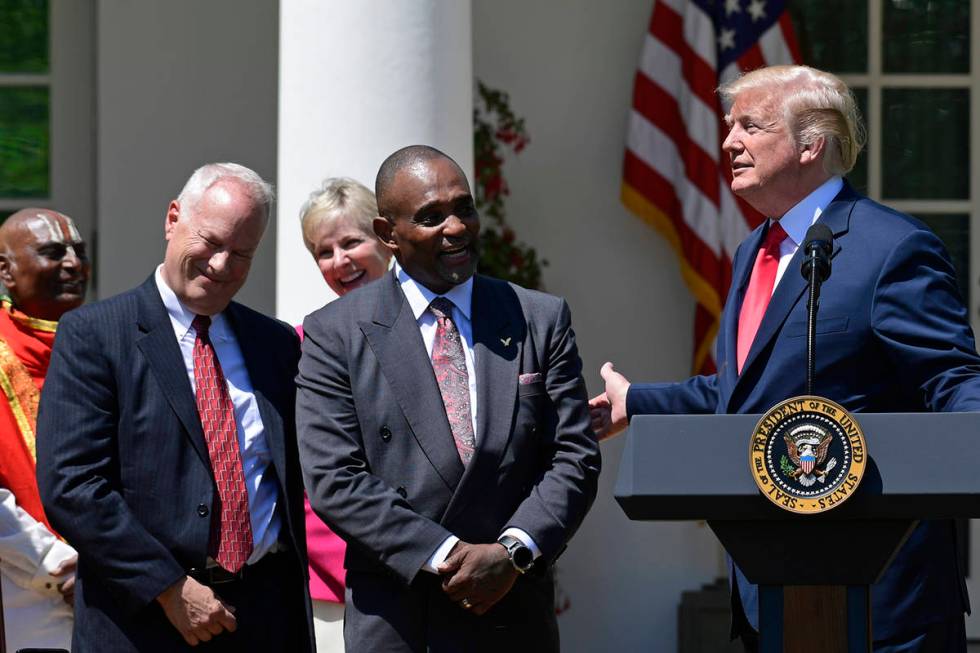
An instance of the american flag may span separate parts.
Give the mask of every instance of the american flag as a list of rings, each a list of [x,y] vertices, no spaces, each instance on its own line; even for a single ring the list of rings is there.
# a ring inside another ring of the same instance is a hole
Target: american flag
[[[731,169],[720,147],[727,133],[716,88],[741,72],[767,65],[799,62],[799,53],[785,0],[655,0],[650,26],[645,38],[635,82],[628,128],[621,198],[628,209],[663,233],[678,255],[684,280],[696,299],[694,373],[710,373],[716,370],[712,351],[722,308],[731,280],[731,260],[738,245],[763,218],[730,191]]]

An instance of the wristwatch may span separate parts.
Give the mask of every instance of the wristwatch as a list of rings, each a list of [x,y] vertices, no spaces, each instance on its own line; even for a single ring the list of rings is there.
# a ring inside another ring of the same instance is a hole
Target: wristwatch
[[[519,573],[524,574],[530,569],[534,562],[533,553],[525,544],[515,537],[508,535],[503,535],[497,540],[505,549],[512,565]]]

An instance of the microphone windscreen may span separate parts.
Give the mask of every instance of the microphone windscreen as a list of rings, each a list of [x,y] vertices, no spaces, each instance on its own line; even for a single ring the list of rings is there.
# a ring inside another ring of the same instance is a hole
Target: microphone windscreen
[[[812,225],[807,231],[803,245],[804,251],[808,251],[812,243],[818,245],[827,255],[832,251],[833,234],[830,228],[825,224],[819,222]]]

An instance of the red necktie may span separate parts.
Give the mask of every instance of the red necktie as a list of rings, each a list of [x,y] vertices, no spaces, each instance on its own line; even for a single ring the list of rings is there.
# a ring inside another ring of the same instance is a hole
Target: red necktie
[[[432,363],[457,449],[464,466],[471,460],[474,451],[475,443],[471,413],[468,375],[461,337],[452,319],[452,302],[444,297],[438,297],[431,302],[429,309],[437,319],[437,326],[432,351]]]
[[[737,355],[738,373],[740,374],[757,333],[773,292],[780,256],[780,245],[787,235],[778,222],[773,222],[758,254],[752,271],[749,284],[742,303],[738,322]]]
[[[198,315],[193,321],[196,337],[193,354],[194,364],[195,396],[218,493],[220,508],[220,521],[217,534],[212,531],[210,550],[218,564],[229,572],[238,572],[251,554],[253,546],[247,492],[238,441],[234,409],[221,368],[208,333],[211,322],[210,317]]]

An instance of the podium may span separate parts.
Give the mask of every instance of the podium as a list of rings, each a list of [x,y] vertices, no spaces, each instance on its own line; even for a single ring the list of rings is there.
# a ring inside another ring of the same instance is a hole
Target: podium
[[[878,579],[920,519],[980,518],[980,413],[923,413],[877,414],[854,414],[865,434],[870,459],[860,486],[846,502],[825,513],[801,516],[781,509],[761,495],[749,471],[749,440],[759,415],[636,415],[631,422],[615,488],[615,498],[630,519],[668,521],[705,520],[749,580],[759,585],[760,653],[826,651],[866,652],[871,650],[870,586]],[[800,551],[826,551],[826,559]]]

